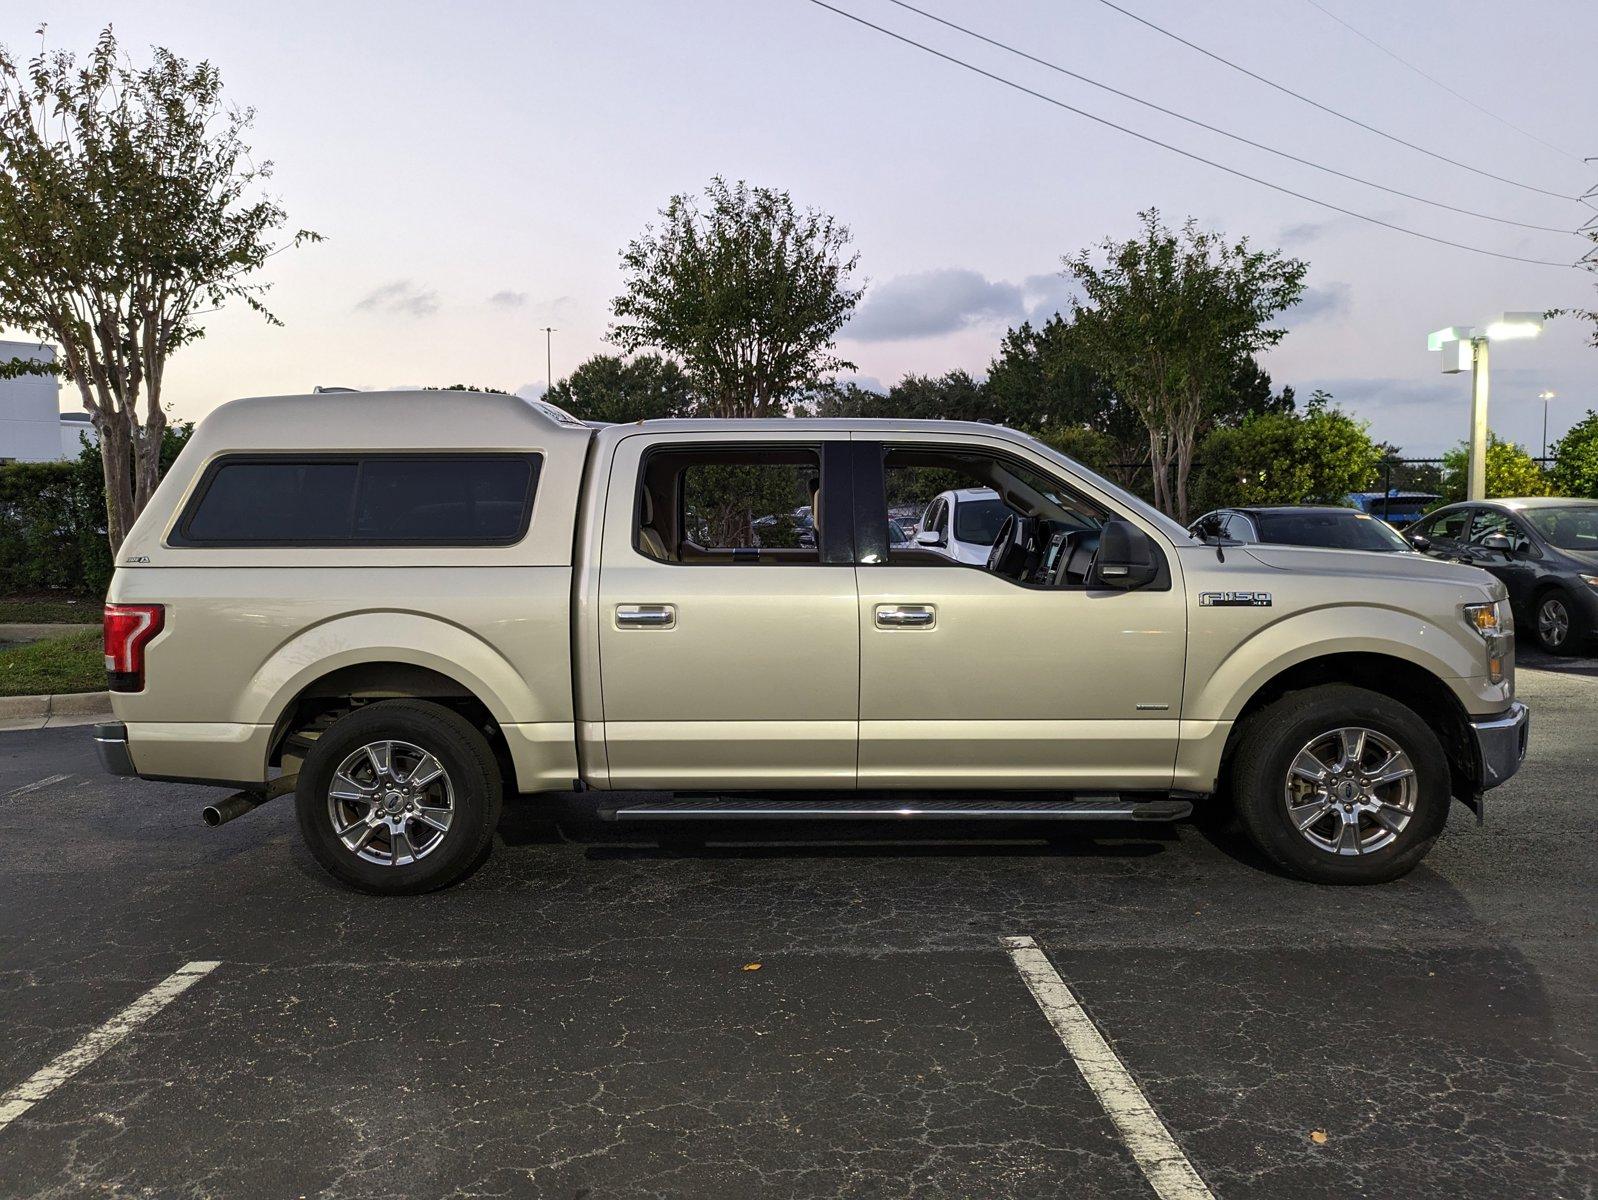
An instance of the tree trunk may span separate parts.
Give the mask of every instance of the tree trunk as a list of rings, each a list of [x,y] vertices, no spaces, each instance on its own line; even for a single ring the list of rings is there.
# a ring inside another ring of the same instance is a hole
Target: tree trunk
[[[105,492],[108,542],[114,560],[137,514],[133,476],[133,453],[128,423],[118,414],[108,414],[96,423],[99,435]]]

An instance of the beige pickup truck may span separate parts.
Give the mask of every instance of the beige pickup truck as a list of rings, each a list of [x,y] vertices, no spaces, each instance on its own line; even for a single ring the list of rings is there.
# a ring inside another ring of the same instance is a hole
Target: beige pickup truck
[[[1483,792],[1514,774],[1526,750],[1527,710],[1514,700],[1513,633],[1503,585],[1480,570],[1412,555],[1203,542],[1135,497],[1028,436],[981,423],[698,419],[592,427],[549,405],[496,394],[390,392],[240,399],[205,417],[122,547],[104,618],[115,721],[96,727],[101,759],[111,772],[243,788],[205,813],[216,824],[292,790],[306,843],[328,871],[361,889],[413,894],[464,878],[488,853],[505,793],[587,792],[604,818],[633,823],[742,819],[1067,823],[1180,821],[1198,805],[1230,804],[1260,851],[1290,874],[1321,882],[1379,882],[1404,874],[1428,852],[1455,798],[1480,812]],[[890,517],[965,486],[992,489],[1008,509],[984,564],[956,563]]]

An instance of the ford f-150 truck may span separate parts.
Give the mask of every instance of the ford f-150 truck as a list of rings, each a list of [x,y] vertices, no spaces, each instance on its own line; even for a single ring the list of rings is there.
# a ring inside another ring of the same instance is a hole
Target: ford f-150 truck
[[[1483,793],[1514,774],[1526,750],[1528,711],[1514,699],[1513,633],[1503,585],[1479,569],[1413,556],[1202,541],[1139,499],[1026,435],[984,424],[851,420],[680,420],[593,427],[549,405],[500,394],[396,392],[254,398],[224,404],[203,420],[121,547],[104,619],[114,720],[95,729],[101,758],[111,772],[241,788],[205,813],[216,824],[291,790],[308,847],[333,875],[372,892],[417,893],[462,879],[488,854],[504,794],[594,791],[599,813],[622,823],[737,818],[1070,822],[1179,820],[1196,806],[1229,803],[1259,850],[1288,873],[1317,882],[1379,882],[1401,876],[1427,853],[1456,798],[1480,813]],[[964,564],[890,536],[888,510],[964,486],[992,489],[1008,510],[985,563]],[[808,505],[814,533],[804,539],[785,516]]]

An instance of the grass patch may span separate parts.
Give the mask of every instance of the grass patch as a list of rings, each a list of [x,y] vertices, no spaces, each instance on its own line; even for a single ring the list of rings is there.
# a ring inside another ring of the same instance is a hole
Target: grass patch
[[[88,599],[72,600],[54,597],[0,597],[0,624],[37,624],[54,623],[99,624],[102,617],[102,604]]]
[[[68,636],[21,644],[0,645],[0,696],[55,694],[100,691],[107,687],[102,640],[100,631],[83,631]]]

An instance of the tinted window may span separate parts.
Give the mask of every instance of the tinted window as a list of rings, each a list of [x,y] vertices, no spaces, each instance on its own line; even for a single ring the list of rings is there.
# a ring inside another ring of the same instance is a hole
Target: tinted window
[[[957,500],[955,510],[955,534],[960,541],[982,545],[992,545],[1010,511],[1001,500],[995,498],[982,500]]]
[[[1463,538],[1469,510],[1461,509],[1443,514],[1433,519],[1426,529],[1426,535],[1433,540],[1459,540]]]
[[[183,527],[185,541],[226,543],[331,541],[349,538],[358,463],[340,462],[231,462],[218,467]]]
[[[1346,513],[1260,513],[1256,515],[1260,541],[1266,543],[1373,551],[1406,551],[1412,549],[1388,524],[1366,514],[1351,510]]]
[[[1519,528],[1513,520],[1505,514],[1494,510],[1483,509],[1476,511],[1470,525],[1469,540],[1471,544],[1479,545],[1487,536],[1496,533],[1502,534],[1510,539],[1512,549],[1524,552],[1530,548],[1530,539],[1523,530]]]
[[[1558,507],[1531,509],[1524,514],[1551,544],[1561,549],[1593,552],[1598,550],[1598,505],[1573,505],[1566,507]]]
[[[355,538],[359,541],[402,542],[497,542],[512,539],[521,532],[530,491],[531,465],[527,459],[373,459],[364,462],[359,482]]]
[[[349,544],[488,544],[515,541],[525,531],[534,488],[536,461],[530,457],[465,456],[434,458],[391,455],[358,459],[230,461],[214,469],[180,528],[179,544],[286,545]]]

